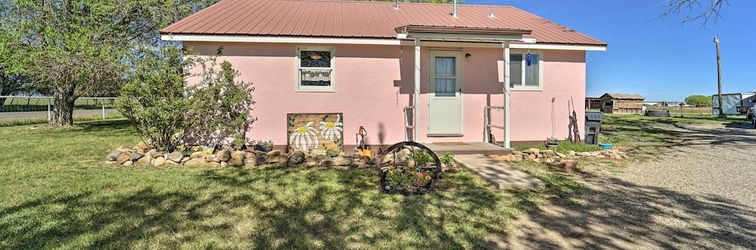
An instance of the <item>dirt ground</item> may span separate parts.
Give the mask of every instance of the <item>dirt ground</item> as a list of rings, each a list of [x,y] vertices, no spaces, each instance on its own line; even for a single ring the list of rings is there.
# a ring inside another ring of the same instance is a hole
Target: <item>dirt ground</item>
[[[747,128],[746,124],[730,125],[684,125],[662,124],[660,128],[680,132],[683,138],[681,143],[652,154],[652,160],[630,163],[624,167],[586,166],[583,172],[574,175],[585,185],[585,191],[572,197],[574,202],[565,202],[555,199],[536,211],[532,211],[518,220],[515,225],[514,233],[502,248],[513,249],[719,249],[756,249],[756,130]]]

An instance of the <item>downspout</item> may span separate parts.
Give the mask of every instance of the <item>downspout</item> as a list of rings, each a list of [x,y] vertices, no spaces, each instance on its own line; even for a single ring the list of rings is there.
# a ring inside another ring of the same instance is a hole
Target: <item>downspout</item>
[[[417,142],[419,138],[418,135],[418,131],[420,127],[419,124],[419,112],[420,114],[419,108],[420,108],[419,104],[419,100],[421,81],[420,75],[421,73],[421,68],[420,63],[421,57],[420,52],[421,54],[420,40],[417,38],[415,38],[415,75],[414,73],[415,79],[415,85],[413,103],[414,101],[413,119],[414,117],[413,127],[414,125],[413,134],[413,141]]]
[[[504,100],[504,147],[510,148],[510,99],[511,95],[510,88],[511,79],[510,74],[510,46],[509,42],[503,42],[502,44],[503,50],[504,84],[503,88]]]

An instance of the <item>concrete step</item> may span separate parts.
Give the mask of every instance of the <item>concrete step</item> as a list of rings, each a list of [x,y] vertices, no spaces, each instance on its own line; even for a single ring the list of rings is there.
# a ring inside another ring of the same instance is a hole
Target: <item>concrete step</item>
[[[495,185],[500,189],[515,187],[526,188],[531,188],[547,185],[543,181],[518,170],[512,168],[502,162],[493,159],[483,154],[472,154],[470,155],[455,155],[454,159],[457,163],[487,180]]]

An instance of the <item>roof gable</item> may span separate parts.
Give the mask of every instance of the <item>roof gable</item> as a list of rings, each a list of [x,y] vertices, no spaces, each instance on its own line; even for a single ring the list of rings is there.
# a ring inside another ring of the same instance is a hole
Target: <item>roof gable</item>
[[[603,42],[525,11],[510,6],[458,5],[458,18],[451,17],[452,7],[448,4],[401,3],[399,9],[395,8],[393,2],[309,1],[291,0],[223,0],[191,16],[177,22],[161,30],[161,34],[207,35],[271,36],[288,37],[360,38],[383,39],[397,39],[396,28],[404,26],[419,26],[501,30],[528,30],[533,32],[525,37],[535,38],[538,43],[553,44],[586,45],[607,46]],[[496,17],[489,17],[492,11]]]

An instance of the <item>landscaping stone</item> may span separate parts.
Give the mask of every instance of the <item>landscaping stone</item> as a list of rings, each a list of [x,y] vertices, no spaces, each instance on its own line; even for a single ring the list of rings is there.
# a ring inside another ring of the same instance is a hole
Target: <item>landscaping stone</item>
[[[188,161],[192,159],[193,158],[187,157],[183,157],[180,163],[183,164]]]
[[[150,160],[148,159],[151,158],[146,156],[141,158],[136,162],[136,164],[141,165],[148,165],[150,164]]]
[[[272,164],[277,164],[279,161],[279,157],[277,156],[267,156],[267,163]]]
[[[231,166],[240,166],[244,165],[244,161],[246,153],[242,151],[236,151],[234,152],[233,152],[231,157],[228,161],[228,164]]]
[[[555,153],[558,157],[562,158],[566,158],[567,156],[564,154],[557,152]]]
[[[568,154],[570,156],[576,156],[576,152],[574,151],[569,151]]]
[[[156,158],[165,156],[164,155],[164,152],[161,152],[154,150],[149,151],[151,152],[150,154],[152,158]]]
[[[200,159],[205,157],[207,155],[203,152],[195,152],[190,155],[190,158],[195,159]]]
[[[106,160],[109,161],[117,161],[117,157],[123,152],[121,151],[116,150],[114,151],[113,151],[106,156]]]
[[[305,159],[305,153],[301,151],[294,151],[288,158],[288,163],[291,165],[297,165],[303,163]]]
[[[282,168],[287,166],[288,162],[288,156],[284,155],[279,155],[278,158],[277,167]]]
[[[148,151],[149,149],[149,145],[145,142],[143,141],[134,146],[134,150],[139,153],[143,153],[142,154]]]
[[[273,150],[269,152],[268,151],[267,156],[272,157],[278,156],[282,153],[281,152],[280,150]]]
[[[179,166],[180,164],[180,163],[172,161],[173,160],[166,160],[164,164],[164,166]]]
[[[135,152],[130,155],[129,160],[130,161],[134,162],[139,160],[139,159],[143,158],[144,154],[137,152]]]
[[[164,159],[165,157],[168,161],[169,160],[176,162],[180,162],[183,157],[183,155],[181,152],[175,151],[177,152],[173,152],[166,155],[164,155]]]
[[[128,166],[126,167],[131,166],[132,166],[134,162],[132,161],[127,161],[123,163],[123,166]]]
[[[191,159],[183,163],[183,165],[188,166],[200,166],[205,165],[207,164],[204,159],[196,158],[191,158]]]
[[[212,167],[215,168],[220,168],[221,166],[221,164],[217,162],[208,162],[207,164]]]
[[[108,165],[117,165],[117,161],[106,161],[105,163]]]
[[[538,158],[533,154],[529,154],[528,157],[529,160],[535,160]]]
[[[323,168],[328,168],[333,166],[334,165],[332,160],[331,158],[328,158],[324,159],[319,162],[319,166]]]
[[[154,159],[153,166],[160,167],[164,165],[166,161],[166,159],[162,157],[157,157]]]
[[[116,159],[116,160],[119,165],[121,165],[127,161],[129,160],[130,156],[131,155],[125,152],[120,153]]]
[[[220,163],[220,167],[223,167],[224,168],[229,166],[228,162],[222,161]]]
[[[552,150],[542,150],[540,153],[547,157],[550,157],[555,155],[555,152]]]
[[[267,160],[267,155],[264,153],[260,154],[256,154],[255,159],[255,165],[258,166],[263,165],[268,163]]]
[[[316,167],[320,164],[319,163],[315,158],[306,158],[305,161],[305,166],[308,168]]]
[[[590,157],[592,156],[590,152],[582,152],[580,155],[583,157]]]
[[[344,157],[339,156],[339,157],[332,158],[333,164],[335,166],[347,166],[351,165],[353,159]]]
[[[222,149],[216,154],[216,158],[222,162],[225,162],[232,158],[232,154],[231,150],[226,149]]]
[[[530,148],[529,151],[534,154],[538,154],[540,153],[540,149],[536,148]]]

